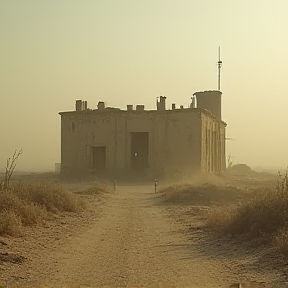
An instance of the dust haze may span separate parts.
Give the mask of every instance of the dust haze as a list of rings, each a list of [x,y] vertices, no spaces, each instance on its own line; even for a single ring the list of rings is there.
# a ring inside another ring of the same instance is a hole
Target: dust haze
[[[25,151],[17,169],[33,171],[41,170],[52,171],[56,162],[60,162],[60,118],[57,112],[73,110],[75,99],[86,99],[93,108],[97,106],[98,101],[105,101],[106,105],[125,109],[127,104],[143,104],[148,109],[154,109],[156,98],[161,95],[167,96],[167,106],[176,102],[186,107],[195,91],[217,89],[217,74],[218,46],[220,46],[223,65],[221,73],[221,90],[223,94],[223,119],[228,122],[227,137],[235,139],[227,141],[227,155],[232,153],[235,163],[246,163],[250,166],[274,167],[278,168],[287,166],[287,134],[281,132],[279,127],[286,122],[287,90],[285,76],[288,72],[287,41],[283,27],[287,27],[287,1],[257,3],[231,3],[227,1],[207,1],[200,3],[181,1],[148,1],[137,3],[130,1],[70,1],[66,3],[52,0],[47,2],[13,0],[1,2],[1,46],[0,125],[5,137],[1,137],[1,164],[17,148]]]
[[[288,135],[283,128],[288,121],[287,110],[288,41],[283,27],[288,27],[288,2],[283,0],[255,2],[243,1],[235,3],[227,0],[214,1],[156,0],[43,1],[3,0],[0,4],[0,61],[0,126],[1,130],[0,153],[0,288],[35,287],[112,287],[283,288],[288,284],[288,216],[287,212],[288,198]]]

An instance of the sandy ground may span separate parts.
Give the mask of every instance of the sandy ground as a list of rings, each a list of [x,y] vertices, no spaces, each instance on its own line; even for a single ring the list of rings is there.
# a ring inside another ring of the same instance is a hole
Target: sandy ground
[[[0,238],[0,251],[13,253],[25,257],[16,259],[16,264],[4,262],[0,266],[0,279],[4,282],[8,283],[8,287],[192,287],[206,288],[211,287],[269,287],[278,288],[287,287],[283,270],[277,268],[278,258],[273,259],[273,252],[244,246],[237,246],[229,240],[215,240],[204,231],[202,227],[206,207],[180,206],[164,205],[160,203],[161,199],[155,195],[153,186],[118,186],[116,192],[99,197],[89,197],[90,208],[79,218],[70,214],[59,217],[56,222],[46,223],[45,227],[27,229],[23,237],[16,239]]]

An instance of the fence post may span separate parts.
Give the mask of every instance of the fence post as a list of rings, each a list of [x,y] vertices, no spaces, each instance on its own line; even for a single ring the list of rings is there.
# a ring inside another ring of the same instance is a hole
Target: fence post
[[[158,182],[156,178],[154,183],[155,189],[155,193],[157,193],[157,188]]]

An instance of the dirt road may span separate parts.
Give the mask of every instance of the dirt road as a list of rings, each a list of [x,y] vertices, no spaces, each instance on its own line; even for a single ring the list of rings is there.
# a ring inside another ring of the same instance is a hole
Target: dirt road
[[[38,283],[48,285],[40,287],[194,287],[204,288],[213,287],[241,287],[232,284],[247,281],[246,271],[239,271],[239,266],[232,257],[207,256],[199,246],[199,241],[202,237],[201,233],[196,237],[191,238],[188,234],[183,232],[186,224],[167,216],[172,214],[165,206],[156,205],[157,200],[152,187],[143,186],[139,187],[119,186],[114,194],[109,195],[99,215],[86,227],[73,234],[64,242],[51,248],[44,254],[32,261],[30,268],[30,278],[34,280],[28,285],[36,287]],[[280,276],[274,271],[257,271],[254,278],[259,283],[252,286],[240,286],[244,287],[288,287],[280,283]],[[247,258],[247,265],[249,266],[253,260]],[[24,280],[20,287],[25,287]],[[259,282],[266,282],[265,286]]]

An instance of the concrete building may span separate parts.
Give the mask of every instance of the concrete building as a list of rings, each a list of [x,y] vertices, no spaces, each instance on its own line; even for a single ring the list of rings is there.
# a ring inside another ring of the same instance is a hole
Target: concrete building
[[[104,175],[114,177],[137,175],[150,178],[170,177],[175,173],[193,173],[197,172],[220,173],[226,169],[225,152],[225,131],[226,123],[221,120],[221,91],[215,91],[194,92],[190,106],[177,108],[173,103],[171,109],[166,108],[166,97],[162,96],[157,101],[157,110],[145,110],[144,105],[137,105],[135,110],[132,105],[127,105],[127,110],[121,110],[117,108],[106,108],[104,102],[99,102],[97,109],[88,109],[86,101],[77,100],[75,111],[60,112],[61,118],[61,173],[66,175],[78,175],[89,174]]]

